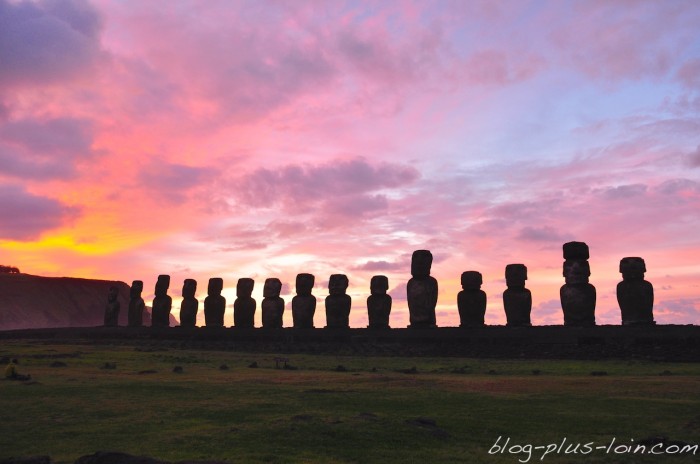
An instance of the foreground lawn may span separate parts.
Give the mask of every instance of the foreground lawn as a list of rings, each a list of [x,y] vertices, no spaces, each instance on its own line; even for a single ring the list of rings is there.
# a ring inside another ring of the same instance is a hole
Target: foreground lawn
[[[100,450],[115,450],[167,460],[212,459],[234,462],[313,463],[556,462],[699,462],[700,451],[680,456],[617,454],[612,449],[658,435],[691,444],[700,443],[700,365],[622,361],[497,360],[450,358],[351,357],[242,353],[119,346],[57,345],[14,341],[0,346],[0,357],[19,357],[21,373],[31,373],[34,382],[0,381],[0,457],[47,454],[56,462],[73,462],[77,457]],[[567,445],[608,446],[615,439],[610,452],[600,449],[588,453],[564,454]],[[499,446],[508,438],[512,453],[495,453],[494,445],[500,436]],[[275,368],[275,358],[286,356],[292,369]],[[542,456],[547,446],[567,439],[561,449]],[[511,447],[528,445],[544,447],[533,451]],[[116,364],[116,368],[104,369],[106,362]]]

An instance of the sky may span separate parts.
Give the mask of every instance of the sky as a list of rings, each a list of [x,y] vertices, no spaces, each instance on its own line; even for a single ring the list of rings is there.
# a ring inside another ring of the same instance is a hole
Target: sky
[[[642,256],[655,291],[654,317],[661,324],[700,324],[700,9],[696,0],[512,1],[271,1],[0,0],[0,262],[37,275],[144,281],[144,298],[149,306],[158,274],[170,274],[174,316],[178,317],[184,278],[197,279],[201,315],[209,277],[223,277],[227,302],[225,325],[231,325],[236,282],[240,277],[254,278],[258,327],[264,279],[275,276],[284,282],[285,325],[290,325],[296,273],[315,274],[316,327],[325,326],[324,302],[330,274],[348,274],[352,327],[367,326],[366,300],[372,275],[388,275],[393,304],[390,325],[404,328],[408,323],[406,292],[412,251],[427,248],[433,253],[432,275],[439,281],[438,326],[459,325],[456,301],[462,271],[481,271],[488,300],[486,323],[504,324],[505,265],[525,263],[533,297],[532,324],[561,324],[562,243],[574,240],[590,245],[591,283],[597,287],[597,323],[621,324],[615,293],[621,257]]]

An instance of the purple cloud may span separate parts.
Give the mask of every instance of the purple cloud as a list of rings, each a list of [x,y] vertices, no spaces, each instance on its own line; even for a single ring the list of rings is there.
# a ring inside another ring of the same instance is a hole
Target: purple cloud
[[[517,237],[520,240],[551,242],[557,242],[566,241],[567,235],[561,233],[552,227],[548,226],[538,227],[532,227],[528,226],[521,229]]]
[[[42,233],[60,226],[77,216],[79,212],[76,208],[67,206],[56,200],[31,194],[18,185],[0,185],[0,215],[3,219],[0,223],[0,238],[12,240],[31,240],[36,238]]]
[[[176,163],[171,163],[161,159],[154,159],[141,171],[138,177],[140,185],[161,199],[173,203],[181,203],[186,200],[188,193],[196,187],[207,184],[212,183],[215,178],[217,173],[214,169],[207,167],[188,166]]]
[[[390,271],[410,269],[410,264],[403,262],[398,263],[396,262],[389,262],[384,260],[372,261],[371,260],[360,266],[353,268],[353,270],[378,271]]]
[[[699,167],[700,167],[700,144],[696,149],[695,151],[688,155],[688,157],[689,165],[694,168]]]
[[[66,117],[46,120],[39,120],[27,119],[5,123],[0,128],[0,139],[8,143],[19,146],[31,152],[43,155],[52,154],[60,154],[71,157],[80,157],[92,154],[91,146],[93,142],[93,135],[94,131],[91,121]]]

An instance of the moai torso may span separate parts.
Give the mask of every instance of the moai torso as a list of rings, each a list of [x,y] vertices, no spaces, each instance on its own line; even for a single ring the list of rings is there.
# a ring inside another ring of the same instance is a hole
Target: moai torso
[[[198,301],[195,297],[197,285],[196,279],[186,279],[183,284],[182,293],[183,298],[180,311],[180,327],[196,327],[196,319],[198,311]]]
[[[415,250],[412,257],[411,270],[412,277],[407,284],[407,297],[410,316],[410,327],[415,328],[429,328],[436,327],[436,318],[435,311],[438,295],[438,285],[437,280],[430,276],[430,271],[432,263],[432,254],[427,250]]]
[[[315,277],[311,274],[304,274],[297,274],[296,283],[296,289],[297,295],[292,300],[292,308],[293,324],[294,328],[313,328],[314,324],[313,320],[316,306],[316,298],[311,294],[315,280]]]
[[[143,282],[139,280],[134,280],[130,289],[130,298],[128,312],[128,327],[141,327],[143,324],[143,314],[145,310],[145,303],[141,296],[143,288]]]
[[[644,259],[637,257],[628,257],[622,259],[620,263],[620,271],[624,279],[617,286],[617,298],[621,311],[622,324],[627,326],[638,325],[655,325],[653,314],[654,292],[652,284],[644,279],[644,274],[646,270]]]
[[[206,327],[224,327],[224,316],[226,304],[226,299],[221,294],[223,287],[223,278],[210,278],[208,285],[208,295],[205,299],[204,304],[205,323]]]
[[[170,279],[170,275],[159,275],[155,288],[155,297],[152,304],[152,327],[169,327],[170,323],[170,315],[172,307],[172,298],[166,293],[169,287]]]
[[[325,300],[327,328],[349,328],[349,316],[351,308],[351,297],[345,293],[349,284],[347,276],[340,274],[335,274],[330,276],[329,283],[329,295]]]
[[[506,266],[506,282],[508,287],[503,294],[503,302],[507,320],[507,326],[531,326],[531,316],[532,300],[531,291],[524,287],[527,279],[527,269],[525,265],[519,264],[510,264]]]
[[[382,275],[372,276],[370,284],[371,294],[367,299],[367,304],[369,323],[369,328],[389,329],[389,320],[392,304],[392,297],[387,294],[388,288],[388,278]]]
[[[253,279],[247,278],[242,278],[238,280],[237,287],[237,297],[234,303],[234,326],[238,328],[254,328],[254,317],[256,309],[256,301],[251,297],[254,286],[254,282]]]
[[[582,242],[569,242],[564,245],[564,258],[563,273],[566,283],[560,288],[560,296],[565,326],[591,326],[595,324],[596,288],[589,283],[590,269],[588,261],[589,255],[588,246]]]
[[[280,296],[282,285],[281,281],[276,278],[268,278],[265,282],[263,292],[264,299],[261,304],[262,316],[262,324],[264,328],[282,328],[283,326],[284,300]]]
[[[118,300],[118,291],[117,287],[113,286],[109,288],[107,303],[105,308],[104,321],[104,326],[110,327],[114,327],[118,326],[118,321],[120,310],[120,304]]]
[[[460,318],[460,327],[474,327],[483,326],[487,301],[486,293],[481,288],[483,280],[481,273],[474,271],[467,271],[462,273],[461,278],[461,283],[463,290],[458,293],[457,301]]]

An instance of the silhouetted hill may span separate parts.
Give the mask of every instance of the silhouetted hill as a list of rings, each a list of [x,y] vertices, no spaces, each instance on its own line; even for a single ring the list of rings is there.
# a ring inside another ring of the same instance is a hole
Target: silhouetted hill
[[[109,287],[114,286],[118,287],[120,307],[119,325],[126,325],[128,309],[129,287],[125,282],[62,277],[58,278],[44,277],[25,274],[0,274],[0,330],[27,328],[86,327],[103,325],[105,308]],[[144,325],[150,325],[150,314],[144,314]]]

